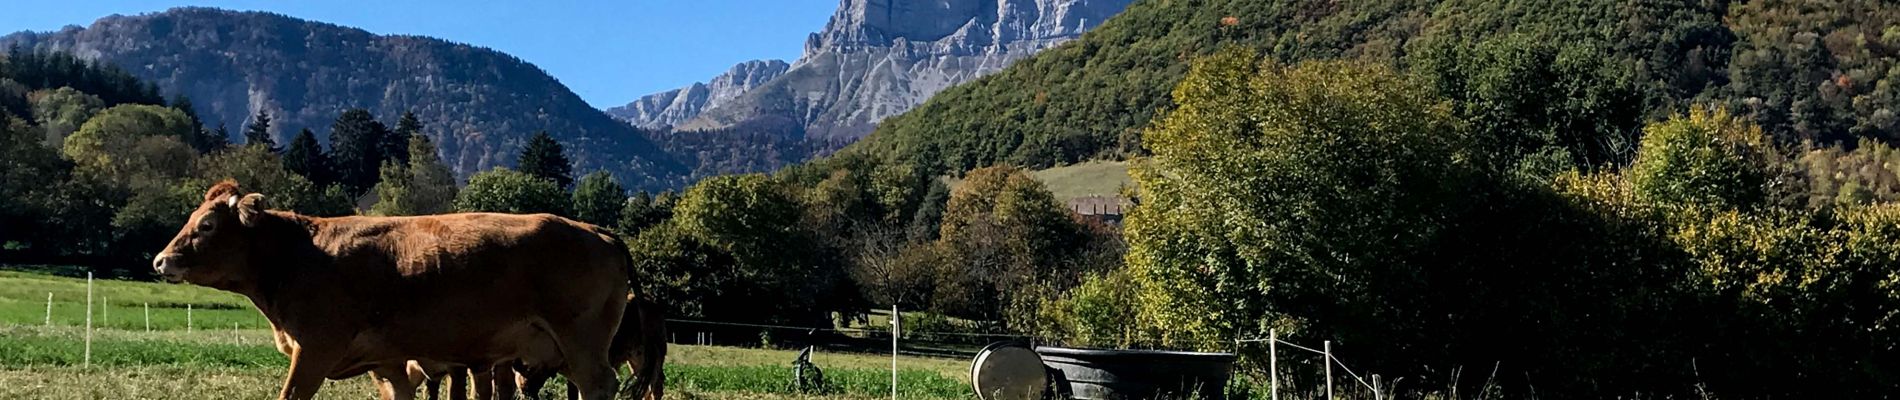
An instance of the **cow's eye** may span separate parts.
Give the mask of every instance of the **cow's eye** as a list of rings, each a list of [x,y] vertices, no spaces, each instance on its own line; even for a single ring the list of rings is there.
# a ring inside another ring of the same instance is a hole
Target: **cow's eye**
[[[213,230],[214,226],[212,221],[207,220],[201,222],[198,227],[198,231],[203,232],[209,232]]]

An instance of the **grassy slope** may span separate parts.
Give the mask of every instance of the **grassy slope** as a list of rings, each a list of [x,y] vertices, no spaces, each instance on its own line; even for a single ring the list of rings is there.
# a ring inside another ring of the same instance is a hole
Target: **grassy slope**
[[[1117,196],[1123,186],[1132,187],[1134,183],[1128,173],[1128,166],[1126,162],[1114,161],[1092,161],[1083,163],[1057,167],[1035,171],[1032,175],[1038,180],[1044,183],[1057,199],[1062,200],[1091,196]]]
[[[96,281],[95,296],[115,298],[113,315],[138,316],[137,304],[154,303],[154,332],[145,332],[140,319],[95,331],[91,367],[80,367],[84,352],[84,280],[29,273],[0,271],[0,399],[67,399],[100,398],[177,399],[210,397],[269,398],[279,384],[286,359],[270,347],[270,331],[248,324],[262,319],[240,297],[195,286],[123,281]],[[784,393],[795,350],[757,349],[675,345],[668,350],[668,390],[682,398],[809,398]],[[875,398],[889,395],[889,359],[887,355],[820,353],[813,356],[843,398]],[[967,395],[967,363],[963,359],[900,357],[900,391],[905,397],[960,398]],[[322,398],[368,398],[372,394],[366,377],[328,383]],[[215,310],[193,314],[197,321],[217,321],[227,328],[185,330],[181,307],[186,304]],[[46,292],[55,294],[55,327],[42,327]],[[175,318],[160,312],[159,304],[179,304]],[[252,327],[234,332],[228,327],[231,321]]]
[[[1091,161],[1074,164],[1033,171],[1031,175],[1044,184],[1058,201],[1065,201],[1076,198],[1092,196],[1120,196],[1122,186],[1132,187],[1134,183],[1128,172],[1128,163],[1123,161]],[[944,182],[953,189],[962,183],[962,179],[951,177],[943,177]]]

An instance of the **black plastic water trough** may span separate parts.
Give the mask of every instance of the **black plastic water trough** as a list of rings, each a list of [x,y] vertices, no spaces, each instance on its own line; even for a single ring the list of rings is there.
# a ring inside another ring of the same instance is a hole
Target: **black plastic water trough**
[[[1134,400],[1194,398],[1199,399],[1224,399],[1224,392],[1236,358],[1235,354],[1145,350],[1109,350],[1054,347],[1035,347],[1035,351],[1050,369],[1058,390],[1067,388],[1066,398],[1087,400]]]

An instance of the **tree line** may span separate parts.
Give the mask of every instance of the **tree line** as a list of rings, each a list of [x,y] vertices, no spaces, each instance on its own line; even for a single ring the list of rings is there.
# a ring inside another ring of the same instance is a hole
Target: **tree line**
[[[1628,163],[1588,168],[1536,169],[1550,151],[1521,152],[1497,144],[1549,139],[1544,129],[1495,129],[1494,116],[1469,112],[1470,101],[1439,95],[1432,72],[1402,72],[1377,64],[1333,60],[1284,64],[1246,49],[1230,49],[1199,61],[1172,93],[1179,106],[1160,115],[1142,138],[1152,153],[1134,168],[1139,203],[1126,218],[1126,265],[1091,275],[1068,295],[1046,305],[1053,336],[1077,345],[1232,350],[1234,340],[1276,332],[1283,337],[1330,340],[1351,352],[1352,365],[1414,384],[1395,388],[1404,396],[1442,395],[1446,389],[1513,397],[1594,398],[1625,395],[1741,397],[1877,397],[1897,389],[1893,320],[1899,314],[1900,209],[1862,190],[1835,197],[1836,168],[1815,168],[1816,161],[1889,157],[1885,146],[1813,149],[1781,143],[1754,119],[1716,106],[1691,106],[1641,127]],[[1568,155],[1587,152],[1603,140],[1555,141]],[[1241,346],[1249,360],[1264,360],[1264,348]],[[1297,372],[1287,379],[1313,385],[1314,374]],[[1259,377],[1265,365],[1249,365],[1241,370]],[[1556,132],[1601,139],[1588,130]]]
[[[402,113],[391,127],[363,108],[340,112],[322,143],[310,128],[301,128],[285,146],[274,142],[272,115],[260,110],[235,136],[226,126],[208,127],[197,118],[190,99],[180,96],[166,101],[155,89],[113,66],[84,61],[63,53],[31,53],[12,49],[0,62],[0,183],[0,221],[8,228],[0,232],[0,263],[84,264],[116,276],[149,277],[148,258],[199,203],[199,194],[216,180],[235,179],[251,190],[270,195],[276,207],[314,216],[371,215],[418,215],[460,211],[545,212],[581,217],[612,227],[627,197],[604,171],[581,180],[573,201],[568,194],[572,166],[560,144],[544,131],[533,135],[518,158],[518,172],[502,169],[475,174],[463,189],[413,113]]]

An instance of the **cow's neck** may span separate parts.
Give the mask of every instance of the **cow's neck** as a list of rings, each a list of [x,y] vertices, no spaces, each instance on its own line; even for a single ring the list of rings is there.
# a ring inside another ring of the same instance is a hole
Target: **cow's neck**
[[[319,221],[296,214],[280,212],[271,212],[269,221],[259,226],[252,251],[250,252],[248,284],[233,290],[250,298],[261,311],[269,317],[286,305],[282,302],[295,282],[311,280],[312,275],[329,269],[316,267],[326,262],[329,257],[318,249],[312,239],[314,230],[318,228]]]

